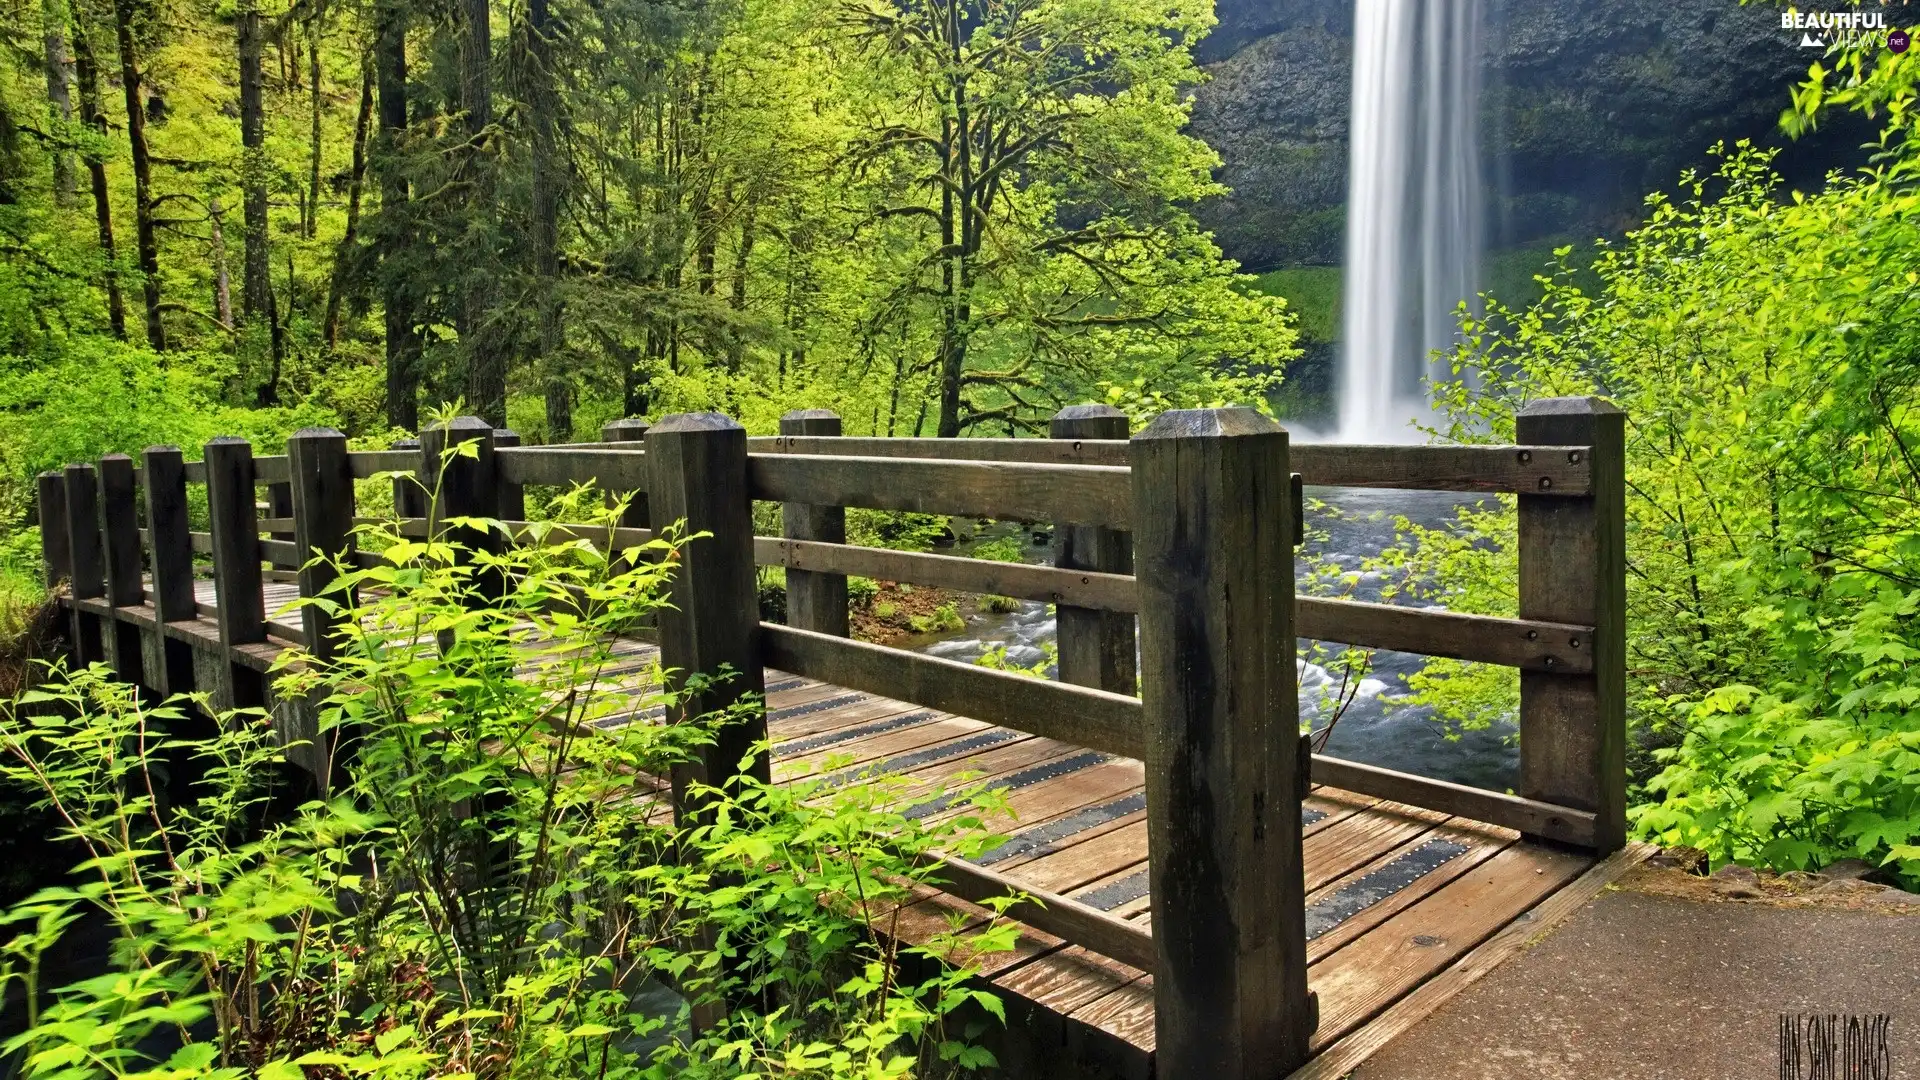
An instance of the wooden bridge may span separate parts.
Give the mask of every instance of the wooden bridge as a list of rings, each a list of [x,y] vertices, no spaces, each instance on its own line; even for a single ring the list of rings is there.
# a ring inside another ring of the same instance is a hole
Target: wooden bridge
[[[1003,996],[1011,1022],[996,1050],[1014,1076],[1336,1077],[1591,895],[1635,857],[1624,845],[1623,415],[1604,400],[1538,401],[1518,417],[1519,446],[1456,447],[1291,446],[1283,429],[1243,408],[1165,413],[1131,438],[1123,415],[1093,405],[1062,411],[1046,441],[844,438],[832,413],[791,413],[777,437],[757,438],[715,413],[614,423],[596,444],[531,448],[475,419],[457,420],[391,452],[353,453],[339,432],[310,428],[291,437],[286,456],[255,457],[244,440],[214,439],[195,463],[171,446],[43,474],[38,492],[49,581],[64,583],[75,653],[163,694],[202,689],[217,707],[268,706],[289,743],[312,735],[309,712],[277,697],[266,671],[285,647],[330,648],[329,615],[312,605],[287,622],[269,614],[330,581],[307,553],[350,551],[357,485],[396,469],[423,472],[440,504],[423,507],[418,484],[396,482],[396,505],[408,517],[525,519],[525,487],[583,482],[639,495],[626,513],[623,545],[658,520],[713,534],[686,547],[653,641],[627,646],[682,672],[733,666],[746,675],[687,704],[696,713],[764,692],[764,713],[728,731],[703,764],[717,778],[756,740],[772,738],[774,776],[795,775],[830,757],[934,782],[964,771],[990,777],[1019,816],[1010,844],[952,870],[950,887],[902,910],[897,933],[913,939],[987,914],[970,902],[1017,888],[1045,902],[1016,909],[1025,928],[1015,952],[987,957],[980,977]],[[1296,638],[1453,657],[1520,669],[1520,771],[1516,795],[1485,791],[1313,754],[1297,723]],[[1520,618],[1504,619],[1294,596],[1301,484],[1518,494]],[[848,640],[847,574],[1057,604],[1060,682],[1048,682]],[[1016,565],[847,545],[845,506],[1055,523],[1055,566]],[[754,583],[761,564],[787,569],[789,624],[762,623]],[[753,501],[783,504],[783,536],[753,536]],[[188,485],[205,485],[208,531],[190,527]],[[436,475],[448,439],[477,444]]]

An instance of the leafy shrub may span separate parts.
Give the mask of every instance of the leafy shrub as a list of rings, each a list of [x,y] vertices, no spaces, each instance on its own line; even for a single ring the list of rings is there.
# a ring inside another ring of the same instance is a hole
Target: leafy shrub
[[[878,582],[870,578],[855,576],[850,576],[847,581],[847,592],[850,605],[860,607],[871,604],[880,591]]]
[[[7,780],[36,789],[90,856],[68,885],[44,890],[0,918],[18,931],[0,955],[0,987],[25,996],[29,1027],[5,1042],[29,1078],[140,1072],[158,1065],[167,1077],[298,1076],[906,1077],[935,1060],[964,1068],[991,1063],[955,1020],[962,1007],[997,1013],[997,1001],[966,986],[966,967],[920,963],[869,923],[931,874],[927,851],[978,852],[992,796],[957,792],[960,816],[935,824],[906,816],[902,781],[690,784],[684,820],[669,813],[664,777],[693,758],[731,713],[674,724],[632,721],[636,709],[675,700],[646,690],[662,673],[617,674],[616,638],[656,612],[679,545],[673,530],[615,560],[594,544],[544,534],[498,557],[475,557],[448,541],[402,537],[390,523],[365,527],[364,549],[384,552],[378,566],[342,569],[338,590],[312,603],[346,616],[337,658],[283,656],[280,692],[318,705],[320,747],[337,758],[342,785],[284,819],[267,815],[280,749],[266,716],[237,712],[200,728],[181,701],[152,706],[97,666],[20,699],[0,724]],[[41,986],[38,960],[85,917],[112,928],[112,970],[67,986]],[[968,954],[1010,947],[1012,927],[999,923],[965,943]],[[950,935],[912,954],[943,957],[958,944]],[[504,597],[488,597],[482,584],[505,579]]]
[[[947,632],[964,629],[966,621],[958,614],[957,604],[952,601],[938,605],[933,612],[923,615],[910,616],[909,623],[912,630],[917,633]]]

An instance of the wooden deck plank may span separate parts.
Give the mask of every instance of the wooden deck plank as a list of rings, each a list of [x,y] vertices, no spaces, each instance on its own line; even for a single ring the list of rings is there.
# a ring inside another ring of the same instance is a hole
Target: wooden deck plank
[[[1592,866],[1593,859],[1532,844],[1516,843],[1310,968],[1310,984],[1320,996],[1321,1024],[1312,1041],[1316,1052],[1349,1033]]]

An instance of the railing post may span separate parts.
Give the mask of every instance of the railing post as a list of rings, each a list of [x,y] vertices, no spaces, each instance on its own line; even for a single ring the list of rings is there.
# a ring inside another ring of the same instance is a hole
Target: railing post
[[[284,482],[276,482],[265,485],[267,507],[265,516],[272,519],[287,519],[293,515],[292,484]],[[284,530],[270,532],[271,539],[293,542],[296,538],[294,533]]]
[[[304,599],[323,598],[350,606],[352,595],[329,595],[329,590],[341,574],[336,562],[347,558],[352,547],[355,496],[346,436],[330,427],[302,428],[287,441],[299,595]],[[332,658],[341,644],[337,631],[342,619],[318,606],[306,605],[300,609],[307,651],[318,659]],[[312,561],[323,556],[327,561]]]
[[[1294,592],[1288,434],[1249,408],[1168,411],[1131,439],[1139,593],[1151,892],[1157,965],[1154,973],[1158,1075],[1209,1080],[1255,1080],[1287,1075],[1305,1061],[1316,1012],[1307,987],[1297,693],[1292,615]]]
[[[182,451],[174,446],[155,446],[143,452],[142,475],[151,565],[150,599],[156,615],[155,633],[146,660],[156,691],[165,697],[188,692],[194,688],[192,648],[185,642],[168,637],[164,624],[194,620],[197,616],[185,469]]]
[[[397,476],[392,479],[394,508],[397,518],[422,518],[426,516],[425,509],[426,494],[422,486],[426,474],[416,470],[412,476]],[[420,451],[423,444],[417,439],[401,439],[394,442],[390,449]]]
[[[259,545],[259,522],[255,502],[255,474],[251,444],[245,439],[223,435],[206,443],[203,452],[206,480],[217,613],[222,653],[215,671],[213,702],[217,710],[264,706],[264,680],[259,672],[235,661],[235,648],[266,640],[262,564]],[[204,686],[209,680],[195,679]]]
[[[49,470],[37,476],[38,515],[41,534],[41,546],[46,586],[50,590],[70,578],[72,562],[70,538],[67,527],[67,500],[64,476],[61,472]]]
[[[845,638],[850,634],[846,576],[790,568],[786,570],[787,619],[790,626]],[[789,503],[781,505],[784,538],[842,544],[846,542],[845,509],[838,506]],[[843,420],[830,410],[810,409],[787,412],[780,420],[779,431],[782,436],[841,436]]]
[[[1058,680],[1129,695],[1137,692],[1136,636],[1134,615],[1057,605]],[[1059,568],[1131,575],[1133,568],[1132,536],[1123,532],[1059,523],[1054,530],[1054,562]],[[1050,436],[1057,440],[1128,439],[1131,429],[1127,415],[1112,406],[1089,404],[1063,408],[1050,422]]]
[[[644,418],[627,418],[610,422],[602,426],[601,437],[602,442],[644,442],[652,425]],[[637,492],[633,497],[619,523],[623,528],[649,528],[651,520],[649,495],[645,492]],[[614,493],[608,492],[608,498],[612,497]]]
[[[98,468],[107,603],[114,608],[137,606],[144,602],[143,557],[136,507],[136,486],[132,458],[117,454],[101,458]],[[138,685],[144,684],[140,627],[115,616],[108,616],[101,627],[112,665],[122,680]]]
[[[1523,495],[1518,497],[1519,617],[1594,627],[1593,640],[1575,646],[1592,649],[1593,674],[1567,675],[1544,671],[1521,671],[1519,795],[1596,813],[1595,848],[1604,854],[1625,843],[1625,547],[1624,412],[1602,397],[1577,397],[1540,400],[1527,405],[1517,417],[1516,436],[1522,445],[1590,447],[1591,493],[1583,496]]]
[[[526,521],[526,504],[523,484],[509,483],[503,479],[498,482],[497,515],[500,519],[508,521]],[[494,431],[494,448],[518,447],[522,445],[522,438],[516,431],[502,428]]]
[[[671,723],[719,711],[750,695],[764,696],[764,675],[761,663],[745,429],[727,416],[711,413],[669,415],[647,433],[650,491],[659,522],[683,521],[687,535],[712,534],[685,542],[670,582],[669,605],[658,612],[661,663],[669,672],[669,689],[684,693],[691,675],[714,679],[699,693],[688,693],[668,712]],[[702,749],[692,763],[674,769],[673,784],[677,812],[685,819],[692,810],[684,796],[690,781],[724,787],[753,747],[767,738],[764,710],[756,707],[751,716],[722,728],[713,744]],[[770,780],[770,762],[760,753],[746,771],[764,781]]]
[[[66,506],[65,525],[69,540],[70,570],[70,595],[74,602],[71,621],[75,659],[79,665],[84,666],[104,660],[102,620],[96,614],[81,611],[78,601],[101,598],[105,593],[104,558],[98,513],[98,487],[94,466],[70,463],[65,469]]]
[[[452,517],[497,518],[498,493],[491,424],[477,417],[459,417],[423,432],[421,474],[432,497],[431,530],[471,552],[499,552],[500,536],[490,529],[470,527],[448,528],[444,523]],[[504,595],[504,579],[496,570],[477,574],[474,580],[475,600],[483,603]],[[471,457],[455,455],[440,461],[445,447],[474,443],[477,452]]]

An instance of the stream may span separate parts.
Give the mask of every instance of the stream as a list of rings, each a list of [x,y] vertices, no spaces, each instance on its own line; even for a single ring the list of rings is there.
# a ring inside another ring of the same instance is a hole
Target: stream
[[[1352,702],[1336,724],[1325,752],[1332,756],[1487,789],[1506,790],[1514,783],[1518,764],[1513,725],[1503,723],[1482,731],[1464,732],[1450,739],[1429,708],[1389,705],[1385,698],[1407,692],[1406,676],[1420,670],[1425,657],[1377,650]],[[1310,489],[1307,495],[1337,509],[1337,514],[1315,514],[1311,525],[1326,536],[1321,556],[1352,572],[1392,542],[1396,515],[1430,527],[1443,523],[1456,508],[1476,498],[1451,493],[1364,489]],[[1024,601],[1016,612],[968,614],[963,630],[919,636],[904,645],[934,656],[971,663],[992,649],[1005,646],[1009,664],[1030,667],[1047,658],[1043,647],[1055,639],[1055,621],[1047,604]],[[1318,697],[1335,689],[1340,675],[1303,659],[1299,663],[1302,717],[1319,715]],[[1382,582],[1377,573],[1363,572],[1349,599],[1379,601]],[[1028,536],[1024,559],[1036,563],[1049,561],[1048,546]]]

